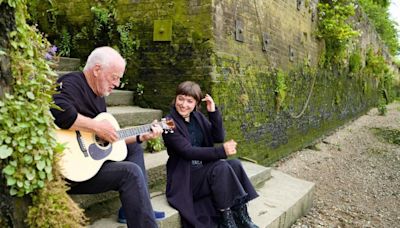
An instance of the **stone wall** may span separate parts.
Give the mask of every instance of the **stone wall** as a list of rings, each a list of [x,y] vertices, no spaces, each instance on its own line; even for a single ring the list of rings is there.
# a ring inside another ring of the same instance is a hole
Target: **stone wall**
[[[232,138],[239,142],[239,156],[258,161],[263,164],[269,164],[298,149],[312,144],[315,140],[346,122],[364,113],[372,107],[376,106],[381,95],[379,90],[380,80],[376,77],[351,73],[348,66],[324,68],[320,66],[325,43],[315,37],[317,25],[317,1],[288,0],[118,0],[113,1],[117,24],[131,23],[131,35],[140,43],[128,62],[128,69],[125,77],[129,80],[128,89],[136,90],[137,83],[144,85],[144,94],[137,97],[137,104],[162,109],[167,112],[177,84],[182,81],[191,80],[199,82],[205,92],[211,93],[223,112],[228,138]],[[358,10],[352,24],[361,31],[361,35],[348,50],[349,55],[358,49],[361,54],[361,64],[365,66],[367,51],[372,48],[375,53],[383,54],[390,65],[390,57],[371,24],[363,13]],[[93,15],[90,11],[92,1],[71,0],[67,2],[59,0],[57,4],[59,15],[69,27],[72,35],[90,21]],[[91,40],[83,40],[86,45],[74,51],[84,58],[90,48]],[[164,31],[157,30],[161,25]]]
[[[315,1],[276,0],[232,1],[214,1],[213,7],[215,51],[212,76],[213,82],[212,93],[221,107],[228,132],[228,137],[239,141],[240,156],[252,159],[264,164],[269,164],[296,150],[312,144],[315,140],[353,118],[358,116],[377,104],[379,96],[377,79],[360,76],[350,76],[347,68],[332,67],[331,69],[323,69],[317,64],[323,53],[324,43],[316,38],[317,16]],[[387,52],[365,16],[359,10],[354,20],[362,35],[359,38],[359,45],[349,46],[349,54],[357,48],[361,49],[363,66],[365,66],[365,54],[369,48]],[[278,95],[279,77],[285,81],[285,101],[280,101]],[[242,31],[238,37],[238,22],[242,27]]]
[[[0,51],[6,52],[10,47],[10,42],[8,38],[7,34],[15,29],[15,25],[14,12],[6,3],[2,3],[0,9],[0,31],[2,31],[0,34]],[[0,54],[0,98],[4,96],[4,93],[9,91],[9,86],[12,81],[11,69],[9,56]]]
[[[317,24],[316,7],[316,2],[312,1],[308,1],[307,6],[302,0],[299,6],[295,0],[283,0],[279,1],[273,0],[262,1],[258,0],[248,1],[238,0],[234,1],[214,0],[213,11],[214,18],[213,25],[217,51],[231,54],[237,56],[244,57],[245,61],[251,59],[266,63],[273,67],[280,67],[288,70],[309,59],[315,64],[318,60],[319,56],[320,43],[315,38],[315,34]],[[242,23],[243,31],[243,41],[237,41],[236,36],[236,22]]]

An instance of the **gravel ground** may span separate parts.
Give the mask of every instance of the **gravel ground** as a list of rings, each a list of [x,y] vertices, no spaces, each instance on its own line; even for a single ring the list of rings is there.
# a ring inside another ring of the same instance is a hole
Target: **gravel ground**
[[[291,228],[328,227],[378,227],[393,228],[400,227],[400,103],[393,103],[387,106],[387,114],[383,116],[379,115],[377,109],[373,109],[363,116],[339,129],[329,136],[319,142],[313,147],[299,151],[287,158],[275,164],[275,168],[293,176],[316,183],[316,187],[314,196],[313,207],[305,217],[299,219]],[[386,133],[386,138],[376,132]]]

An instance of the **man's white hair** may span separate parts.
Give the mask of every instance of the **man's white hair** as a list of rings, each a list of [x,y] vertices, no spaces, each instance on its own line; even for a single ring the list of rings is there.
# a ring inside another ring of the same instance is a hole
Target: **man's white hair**
[[[94,49],[88,57],[88,58],[84,67],[83,71],[86,71],[92,68],[97,64],[99,64],[104,67],[108,67],[110,64],[114,63],[119,60],[123,62],[125,68],[126,62],[124,58],[114,49],[110,47],[106,46],[103,47],[99,47]]]

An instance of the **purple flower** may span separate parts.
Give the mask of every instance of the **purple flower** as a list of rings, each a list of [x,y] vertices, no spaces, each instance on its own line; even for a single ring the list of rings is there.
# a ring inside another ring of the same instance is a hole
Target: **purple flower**
[[[45,56],[46,61],[47,60],[51,60],[53,56],[49,53],[46,53]]]
[[[49,52],[53,55],[55,55],[58,49],[57,46],[53,45],[50,49],[50,51]]]

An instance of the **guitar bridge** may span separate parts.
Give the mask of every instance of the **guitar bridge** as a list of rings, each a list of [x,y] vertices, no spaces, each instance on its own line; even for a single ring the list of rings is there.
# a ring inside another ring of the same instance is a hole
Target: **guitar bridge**
[[[76,131],[77,141],[80,148],[80,149],[85,157],[88,157],[88,153],[85,145],[81,138],[81,133],[78,131]]]

